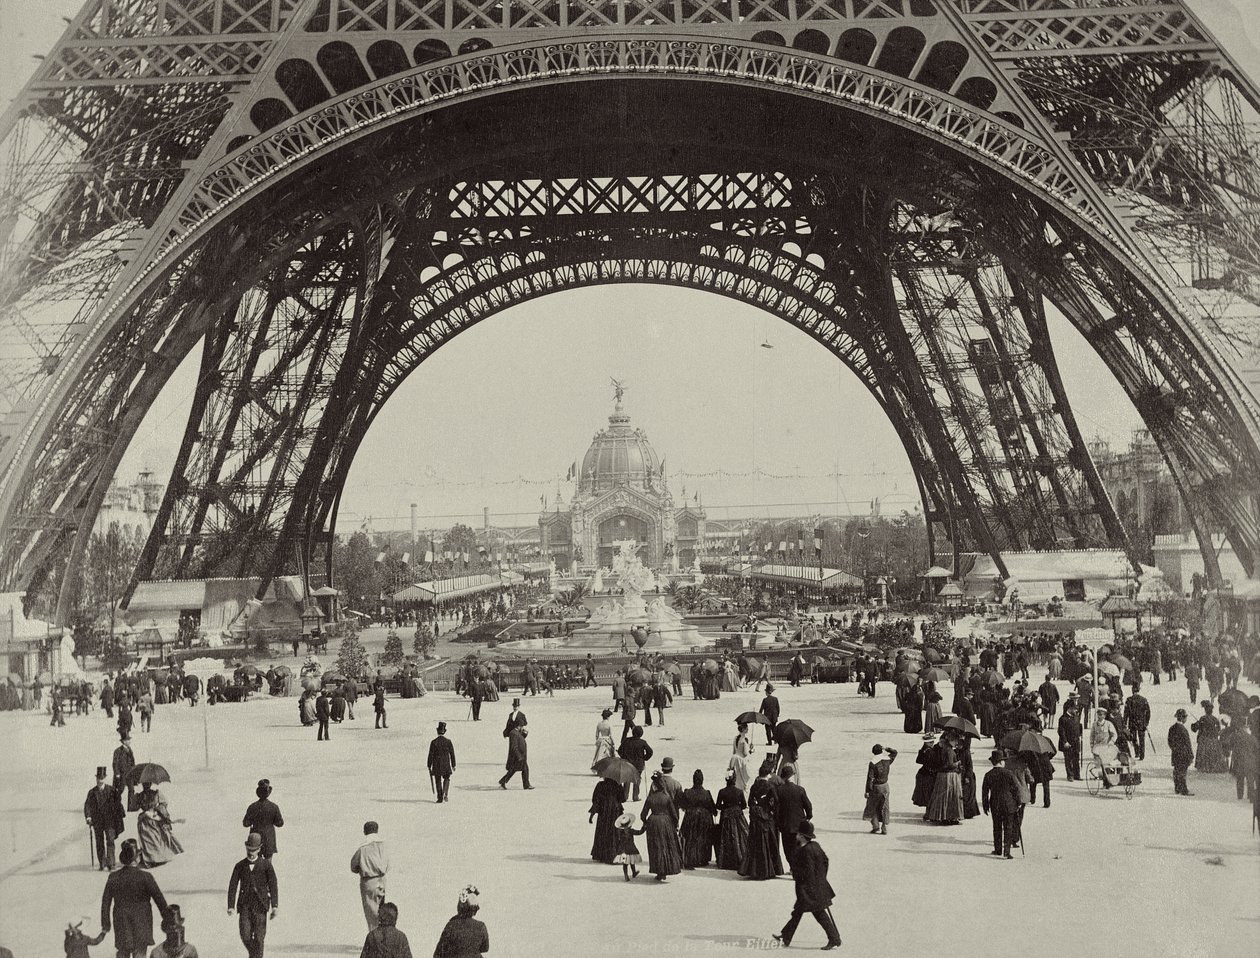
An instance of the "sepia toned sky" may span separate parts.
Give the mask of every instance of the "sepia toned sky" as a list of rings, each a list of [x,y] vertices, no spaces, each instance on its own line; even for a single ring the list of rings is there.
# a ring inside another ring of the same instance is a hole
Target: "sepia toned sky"
[[[804,514],[838,515],[866,511],[871,498],[880,497],[885,513],[918,506],[913,476],[892,428],[856,378],[810,338],[763,312],[711,294],[640,285],[575,290],[514,307],[460,335],[411,376],[379,416],[352,468],[342,507],[343,532],[371,517],[373,529],[406,528],[410,503],[418,503],[421,528],[445,528],[458,519],[478,523],[485,505],[499,524],[530,523],[544,494],[552,504],[559,489],[567,501],[572,487],[559,481],[612,411],[609,376],[626,381],[626,409],[666,459],[675,498],[700,492],[711,515]],[[1139,423],[1138,416],[1092,351],[1063,321],[1056,321],[1051,333],[1084,434],[1122,443]],[[8,104],[36,64],[31,54],[47,52],[81,4],[74,0],[0,0],[0,103]],[[122,480],[146,466],[166,476],[177,450],[196,373],[195,354],[182,367],[144,423],[119,472]],[[1260,76],[1260,0],[1192,0],[1191,6],[1252,76]]]

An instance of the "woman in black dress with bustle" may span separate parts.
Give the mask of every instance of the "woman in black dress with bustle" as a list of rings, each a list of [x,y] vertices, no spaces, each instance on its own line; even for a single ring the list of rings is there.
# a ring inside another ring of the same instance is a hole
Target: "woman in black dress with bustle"
[[[923,731],[924,691],[917,682],[907,689],[903,696],[902,705],[904,715],[903,730],[907,733],[918,733]]]
[[[726,784],[718,793],[716,805],[720,816],[717,839],[715,843],[716,862],[718,869],[739,870],[747,854],[749,830],[744,810],[747,806],[745,794],[735,783],[736,772],[732,769],[726,772]]]
[[[759,776],[750,787],[748,799],[750,818],[748,849],[739,871],[741,876],[758,880],[774,878],[784,873],[779,848],[779,838],[776,822],[777,800],[776,788],[769,779],[773,771],[773,760],[769,760],[760,767]]]
[[[594,860],[605,863],[612,863],[617,853],[617,843],[614,823],[623,810],[622,796],[623,790],[621,784],[614,780],[602,777],[593,790],[592,803],[588,813],[588,822],[595,823],[595,832],[591,855]]]
[[[708,865],[712,859],[714,828],[714,817],[717,811],[712,795],[703,785],[703,771],[696,769],[693,775],[693,787],[682,792],[682,804],[685,811],[680,835],[683,851],[683,868],[693,868]]]
[[[488,932],[485,924],[475,917],[479,909],[479,890],[474,886],[470,885],[461,890],[457,905],[457,914],[446,922],[434,952],[434,958],[477,958],[489,950]]]
[[[674,803],[664,788],[661,771],[657,771],[652,774],[651,788],[640,815],[644,823],[648,852],[649,868],[658,882],[664,882],[669,875],[678,874],[682,871],[682,854],[678,836],[678,814]]]

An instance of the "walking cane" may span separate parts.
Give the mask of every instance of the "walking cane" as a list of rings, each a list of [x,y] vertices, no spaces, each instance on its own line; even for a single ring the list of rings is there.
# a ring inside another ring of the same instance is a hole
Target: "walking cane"
[[[96,867],[95,853],[94,848],[94,839],[92,825],[87,826],[88,831],[89,843],[90,860],[92,867]]]
[[[1148,728],[1146,731],[1147,738],[1149,742],[1152,754],[1157,754],[1157,750],[1153,738],[1150,733]]]

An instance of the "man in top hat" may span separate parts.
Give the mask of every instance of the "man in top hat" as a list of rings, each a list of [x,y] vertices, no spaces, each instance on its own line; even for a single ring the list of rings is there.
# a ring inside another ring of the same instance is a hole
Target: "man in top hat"
[[[106,781],[107,767],[99,766],[96,770],[96,786],[87,793],[84,805],[85,820],[92,832],[95,844],[98,866],[100,870],[112,870],[115,866],[115,839],[124,830],[125,817],[119,792]]]
[[[1151,716],[1149,701],[1141,693],[1141,680],[1134,680],[1132,693],[1125,701],[1122,720],[1130,741],[1133,757],[1140,761],[1145,760],[1145,743]]]
[[[120,745],[115,749],[112,757],[113,787],[121,795],[124,785],[127,793],[127,801],[126,808],[129,812],[135,810],[134,785],[125,784],[126,775],[136,766],[135,757],[131,747],[129,735],[122,735],[120,739]]]
[[[317,741],[329,741],[329,727],[331,716],[331,698],[326,688],[320,688],[315,703],[316,718],[318,723],[317,736]]]
[[[792,869],[796,897],[790,917],[780,932],[772,936],[785,947],[789,946],[805,913],[810,912],[823,929],[828,941],[820,950],[831,950],[843,944],[829,909],[835,895],[827,880],[828,857],[815,840],[815,830],[811,821],[803,821],[796,835],[797,848]]]
[[[767,744],[773,744],[773,730],[779,721],[780,711],[780,702],[774,694],[775,688],[769,681],[766,685],[766,694],[761,703],[758,711],[768,720],[765,726],[766,740]]]
[[[263,841],[259,834],[251,832],[245,843],[246,857],[235,864],[229,884],[227,909],[229,916],[238,912],[238,928],[241,941],[245,945],[249,958],[262,958],[268,919],[275,919],[278,909],[278,886],[275,873],[270,861],[261,855]]]
[[[166,937],[151,953],[150,958],[199,958],[196,948],[185,940],[185,924],[179,905],[171,904],[161,923],[161,929]]]
[[[436,737],[431,741],[428,754],[427,765],[430,776],[433,781],[437,804],[449,800],[449,781],[456,767],[456,759],[453,745],[445,736],[447,726],[445,722],[439,722],[436,729]]]
[[[804,788],[794,782],[795,768],[792,764],[786,763],[779,769],[779,775],[784,783],[777,788],[776,823],[783,842],[785,857],[790,868],[795,872],[795,861],[798,849],[796,838],[803,824],[808,824],[812,816],[812,805]]]
[[[1019,784],[1014,773],[1003,766],[1003,752],[996,750],[991,753],[992,768],[983,777],[981,791],[982,807],[985,814],[991,815],[993,831],[993,855],[1012,859],[1011,848],[1019,839],[1017,820],[1021,804],[1019,800]]]
[[[521,700],[519,697],[514,697],[512,703],[512,707],[506,721],[503,733],[503,738],[508,738],[513,728],[527,724],[526,716],[520,708]]]
[[[243,826],[262,837],[261,857],[269,859],[277,852],[277,846],[275,829],[284,825],[282,815],[277,805],[269,799],[272,789],[268,779],[261,779],[256,789],[257,800],[248,806],[242,822]]]
[[[1081,780],[1081,759],[1083,732],[1079,717],[1077,695],[1073,691],[1065,702],[1063,714],[1059,718],[1057,729],[1059,749],[1063,756],[1067,781]]]
[[[161,915],[166,916],[168,905],[152,874],[138,867],[139,850],[135,838],[123,842],[119,856],[120,868],[109,875],[104,888],[101,905],[101,928],[104,933],[113,930],[117,958],[145,958],[147,947],[154,943],[152,923],[152,905],[156,905]]]
[[[1185,725],[1188,715],[1184,708],[1178,708],[1175,713],[1175,721],[1169,729],[1167,738],[1172,766],[1175,794],[1189,796],[1193,795],[1188,789],[1186,778],[1187,771],[1194,760],[1194,750],[1189,731]]]
[[[516,772],[521,772],[523,788],[527,790],[532,789],[529,778],[526,737],[528,733],[527,726],[523,723],[513,725],[506,733],[509,740],[509,749],[505,767],[507,772],[499,781],[500,789],[506,789],[507,783]]]

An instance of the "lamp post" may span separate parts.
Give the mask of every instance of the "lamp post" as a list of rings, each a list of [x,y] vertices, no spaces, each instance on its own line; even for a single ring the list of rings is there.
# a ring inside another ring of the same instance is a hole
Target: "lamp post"
[[[1076,631],[1075,642],[1091,650],[1093,662],[1093,683],[1091,708],[1096,712],[1098,704],[1098,654],[1101,647],[1114,641],[1114,636],[1110,634],[1106,628],[1091,628]]]

